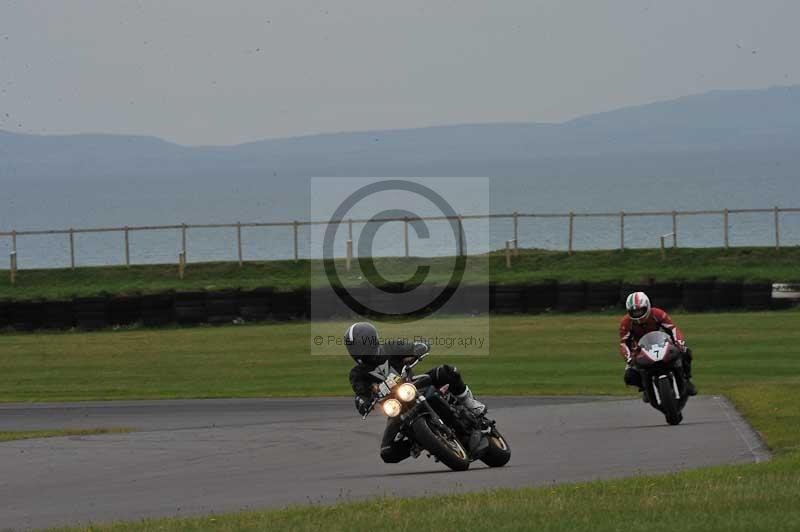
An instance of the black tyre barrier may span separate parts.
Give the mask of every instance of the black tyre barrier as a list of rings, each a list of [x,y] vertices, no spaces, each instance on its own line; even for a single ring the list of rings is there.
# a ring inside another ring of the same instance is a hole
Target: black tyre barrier
[[[105,328],[110,325],[107,312],[83,312],[78,316],[76,316],[76,326],[81,329],[86,330],[97,330]]]
[[[0,301],[0,329],[3,329],[9,326],[8,317],[8,309],[9,303],[6,301]]]
[[[175,320],[178,324],[185,325],[190,325],[203,323],[207,322],[208,316],[204,305],[186,305],[184,306],[176,306],[173,310]]]
[[[198,306],[205,306],[206,299],[207,295],[205,291],[193,291],[189,292],[175,292],[172,296],[172,302],[174,307],[183,306],[189,307]]]
[[[40,301],[16,301],[10,303],[7,309],[8,315],[8,321],[12,328],[18,331],[31,331],[42,327],[42,319],[44,312],[44,304]]]
[[[517,285],[490,285],[490,298],[489,311],[501,314],[512,314],[525,312],[526,308],[525,297],[525,287]]]
[[[683,283],[674,281],[672,282],[655,282],[645,291],[650,299],[652,305],[669,311],[683,305]]]
[[[231,323],[239,317],[239,290],[228,290],[217,292],[206,292],[206,311],[208,318],[208,323],[213,324],[220,324]]]
[[[81,297],[72,299],[75,312],[75,322],[77,327],[88,330],[94,330],[104,328],[108,326],[108,296],[95,296],[93,297]]]
[[[77,297],[73,299],[73,306],[76,313],[103,313],[108,311],[109,297],[104,295],[98,295],[100,296],[82,297]]]
[[[339,304],[339,299],[330,287],[325,286],[312,288],[309,292],[310,299],[309,315],[311,319],[329,319],[335,317],[342,317],[348,315],[346,308],[343,304]]]
[[[302,289],[280,292],[273,293],[272,308],[272,316],[277,320],[291,320],[301,318],[307,314],[308,310],[309,294],[308,290]]]
[[[258,289],[240,292],[239,297],[239,313],[244,320],[249,322],[258,321],[263,321],[269,318],[271,311],[271,307],[273,296],[273,290],[268,288],[256,288]]]
[[[544,282],[525,286],[524,296],[525,312],[532,313],[538,313],[548,311],[557,307],[558,299],[558,283],[555,281],[546,281]]]
[[[768,282],[755,282],[751,283],[742,283],[741,306],[746,309],[757,310],[764,310],[770,308],[772,301],[771,292],[772,294],[772,283]]]
[[[206,293],[202,291],[195,291],[191,292],[176,292],[173,296],[173,313],[176,322],[181,325],[193,325],[207,322],[208,316],[206,309]]]
[[[461,284],[451,298],[443,308],[447,313],[473,315],[483,314],[489,311],[491,295],[489,286],[485,285],[467,285]]]
[[[142,295],[140,303],[142,311],[170,311],[173,307],[173,295],[170,291],[166,293],[150,294]]]
[[[0,301],[0,329],[10,327],[21,332],[44,328],[69,328],[75,326],[85,329],[98,329],[113,325],[124,325],[139,322],[148,327],[163,326],[176,321],[181,324],[228,323],[240,316],[246,321],[259,321],[269,319],[289,320],[310,317],[317,319],[353,317],[354,313],[342,303],[332,289],[314,289],[316,310],[309,314],[311,291],[302,289],[275,293],[270,289],[259,289],[248,291],[190,292],[151,294],[140,296],[101,296],[76,298],[71,301]],[[740,282],[707,281],[648,283],[557,283],[552,281],[531,285],[462,285],[440,312],[444,314],[477,314],[491,310],[497,313],[534,313],[553,308],[566,312],[613,306],[617,293],[620,304],[629,293],[640,290],[648,293],[654,306],[671,310],[682,304],[687,310],[701,310],[742,308],[755,310],[791,306],[794,300],[776,300],[772,298],[772,284],[768,282],[739,283]],[[381,301],[390,302],[394,296],[380,291],[373,287],[358,287],[349,289],[357,299],[368,305]],[[416,311],[431,302],[443,290],[442,286],[423,286],[409,292],[418,302],[410,305]]]
[[[686,281],[683,286],[682,306],[686,309],[692,311],[699,311],[711,309],[713,304],[713,299],[714,281]]]
[[[566,312],[572,312],[586,309],[586,285],[582,282],[576,283],[559,283],[558,288],[558,292],[557,309]]]
[[[590,309],[617,308],[620,304],[620,290],[621,284],[618,282],[601,282],[597,283],[586,283],[586,307]]]
[[[712,308],[722,310],[732,309],[741,307],[742,283],[733,281],[715,281],[712,292]]]
[[[143,325],[149,327],[162,327],[172,323],[172,310],[147,308],[141,310],[141,316],[140,320]]]
[[[141,321],[143,325],[150,327],[161,327],[170,323],[173,319],[173,293],[160,293],[158,294],[148,294],[141,296]]]
[[[366,292],[369,302],[368,304],[370,308],[378,313],[391,314],[401,313],[401,298],[397,296],[398,292],[402,292],[403,288],[402,282],[394,284],[389,284],[379,287],[369,285],[366,289]]]
[[[400,308],[400,313],[411,315],[423,316],[427,315],[432,304],[436,299],[446,288],[446,286],[438,285],[430,286],[422,285],[409,292],[405,300],[405,306]],[[448,309],[449,299],[443,306],[436,310],[436,313],[446,314],[452,312]]]
[[[109,300],[109,321],[111,325],[129,325],[141,321],[142,311],[142,296],[112,296]]]
[[[75,326],[74,316],[75,316],[74,306],[72,301],[65,301],[52,300],[43,302],[44,312],[41,327],[48,329],[69,329]]]

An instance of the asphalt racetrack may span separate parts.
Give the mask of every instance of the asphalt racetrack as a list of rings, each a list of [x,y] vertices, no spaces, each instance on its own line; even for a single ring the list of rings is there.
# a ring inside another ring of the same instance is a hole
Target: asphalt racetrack
[[[691,399],[685,409],[683,425],[668,427],[662,415],[637,399],[574,397],[523,397],[483,398],[512,446],[512,459],[506,468],[490,469],[477,461],[468,472],[454,473],[425,456],[393,465],[382,464],[377,449],[385,420],[378,412],[362,422],[349,398],[165,401],[17,405],[0,405],[0,431],[63,428],[131,427],[132,433],[0,442],[0,530],[150,517],[203,514],[310,503],[324,503],[383,495],[411,496],[502,487],[542,486],[555,483],[666,472],[717,464],[760,461],[769,457],[757,436],[724,398],[702,396]]]

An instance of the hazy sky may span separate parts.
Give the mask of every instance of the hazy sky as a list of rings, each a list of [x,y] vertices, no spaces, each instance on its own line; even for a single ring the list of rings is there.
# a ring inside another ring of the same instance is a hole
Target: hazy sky
[[[800,83],[800,30],[800,2],[743,0],[556,0],[544,1],[430,0],[228,1],[0,0],[0,129],[34,133],[106,132],[155,135],[184,144],[231,144],[264,138],[324,132],[492,121],[560,121],[586,113],[659,100],[719,88],[751,88]]]

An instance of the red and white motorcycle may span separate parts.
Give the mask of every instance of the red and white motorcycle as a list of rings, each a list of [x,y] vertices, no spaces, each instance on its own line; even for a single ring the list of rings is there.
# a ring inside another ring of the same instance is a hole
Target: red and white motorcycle
[[[664,414],[667,422],[671,425],[678,425],[683,420],[682,411],[689,397],[686,387],[683,364],[683,353],[674,343],[668,334],[662,331],[656,331],[645,334],[638,342],[638,346],[633,355],[633,368],[640,373],[645,401]]]

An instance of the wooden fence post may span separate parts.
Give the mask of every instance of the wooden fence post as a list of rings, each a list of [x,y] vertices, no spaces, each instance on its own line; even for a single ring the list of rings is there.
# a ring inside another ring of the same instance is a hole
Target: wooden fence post
[[[624,225],[625,215],[624,211],[620,211],[620,251],[624,251],[624,246],[625,248],[624,241],[625,236],[624,229],[625,231]]]
[[[187,224],[183,223],[181,229],[182,233],[182,251],[184,263],[185,263],[187,255]]]
[[[297,261],[299,260],[298,237],[298,221],[293,221],[293,230],[294,252],[294,260]]]
[[[672,223],[673,243],[673,247],[677,249],[677,213],[674,209],[671,214],[672,216]]]
[[[569,224],[568,247],[568,254],[571,255],[573,254],[573,234],[574,218],[574,214],[571,210],[569,213]]]
[[[465,254],[464,238],[463,221],[462,217],[459,213],[457,220],[458,224],[458,256],[464,256]]]
[[[726,207],[723,212],[724,228],[724,247],[727,248],[729,247],[729,222],[728,224],[729,216],[729,212]]]
[[[241,236],[241,222],[237,222],[237,245],[238,259],[239,267],[243,267],[242,237]]]
[[[74,240],[74,229],[70,227],[69,232],[70,257],[70,265],[71,269],[75,270],[75,263]]]
[[[127,267],[131,266],[130,265],[130,257],[129,234],[129,230],[128,226],[124,226],[124,240],[125,262]]]
[[[12,286],[15,285],[17,266],[17,255],[16,251],[11,251],[10,256],[10,282]]]
[[[513,217],[513,232],[514,250],[514,254],[517,255],[519,254],[519,247],[518,224],[518,212],[514,210]]]
[[[779,220],[779,213],[780,209],[776,206],[774,208],[774,215],[775,237],[775,244],[776,250],[780,250],[780,243]]]
[[[404,254],[405,258],[409,258],[409,248],[408,225],[408,219],[406,216],[404,219]]]
[[[184,278],[186,262],[185,253],[180,251],[179,256],[179,264],[178,262],[179,277],[182,281]]]

